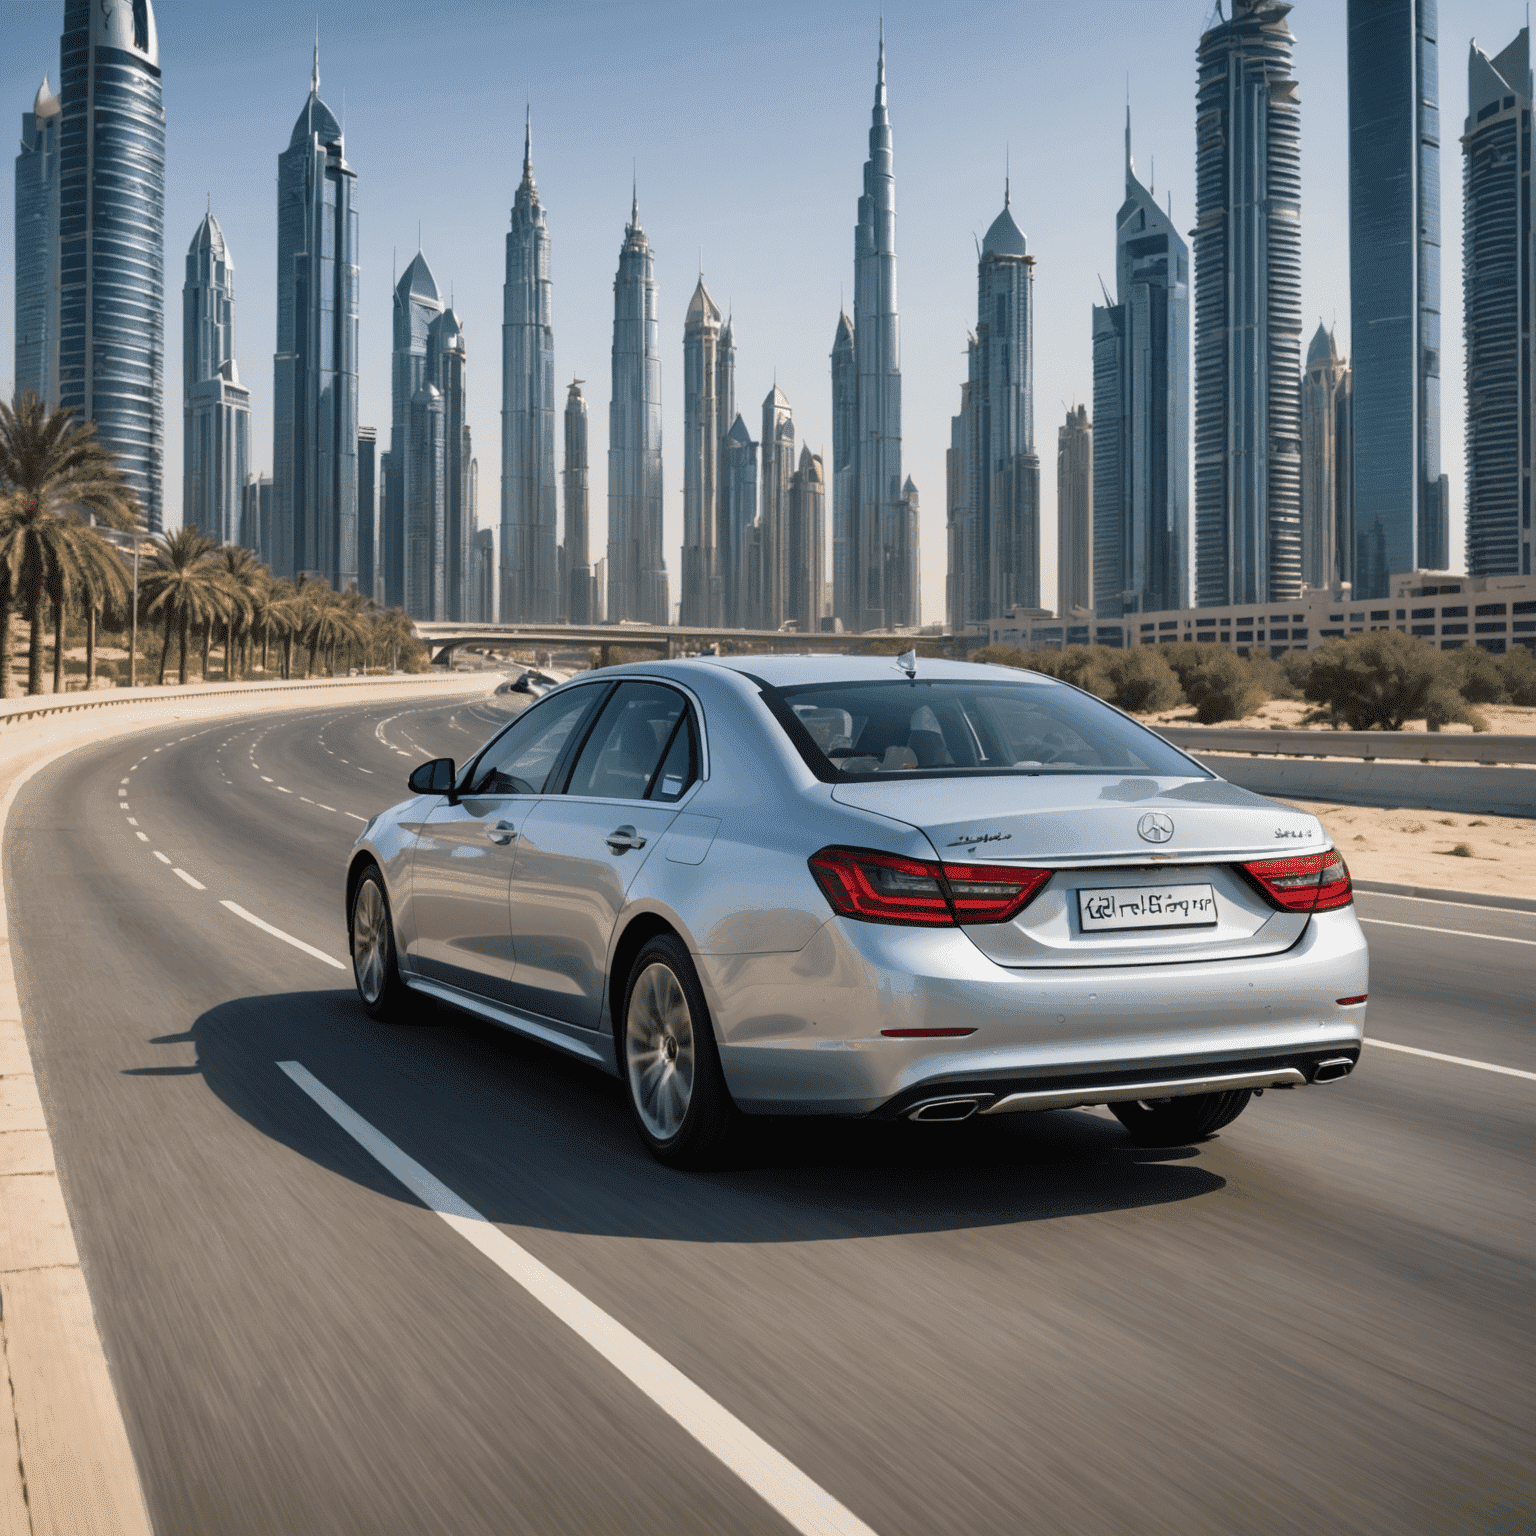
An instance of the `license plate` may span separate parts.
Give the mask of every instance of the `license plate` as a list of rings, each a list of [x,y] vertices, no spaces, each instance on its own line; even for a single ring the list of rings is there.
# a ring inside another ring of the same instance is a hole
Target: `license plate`
[[[1084,932],[1127,929],[1212,926],[1218,921],[1215,897],[1210,884],[1189,884],[1107,888],[1078,891],[1080,926]]]

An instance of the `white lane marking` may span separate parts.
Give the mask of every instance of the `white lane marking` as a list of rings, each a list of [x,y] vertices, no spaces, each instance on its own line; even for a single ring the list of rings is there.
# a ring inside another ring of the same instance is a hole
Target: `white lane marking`
[[[312,805],[316,803],[309,798],[310,797],[300,796],[301,801]]]
[[[299,939],[266,922],[232,901],[224,900],[219,904],[254,926],[323,962],[337,969],[348,969],[344,963]]]
[[[120,787],[118,790],[118,795],[121,799],[127,796],[127,789]]]
[[[166,865],[170,865],[172,861],[162,852],[155,850],[154,857]]]
[[[360,821],[360,822],[364,822],[368,819],[354,813],[344,812],[341,814]]]
[[[173,872],[187,884],[197,891],[206,891],[206,886],[179,867],[174,867]]]
[[[1498,942],[1509,942],[1536,947],[1536,940],[1493,935],[1466,930],[1458,930],[1377,919],[1360,917],[1359,922],[1387,926],[1391,926],[1462,937],[1469,937]]]
[[[1451,905],[1471,909],[1479,912],[1521,910],[1505,908],[1490,908],[1482,903],[1467,901],[1457,901],[1448,898],[1440,897],[1409,896],[1401,893],[1370,890],[1364,890],[1357,886],[1356,891],[1357,895],[1378,899],[1406,901],[1414,901],[1438,905]]]
[[[285,787],[281,786],[276,786],[278,792],[293,794],[293,792]]]
[[[147,843],[149,840],[146,834],[139,830],[135,835],[139,840]]]
[[[661,1355],[488,1220],[346,1104],[295,1060],[276,1064],[318,1106],[424,1204],[604,1358],[804,1536],[874,1536],[872,1529]]]
[[[127,821],[128,825],[136,827],[138,826],[138,820],[134,817],[130,816]]]
[[[120,781],[120,785],[126,785],[130,783],[129,778],[123,777]]]
[[[1374,1037],[1367,1037],[1364,1043],[1408,1054],[1500,1074],[1536,1081],[1536,1073],[1475,1060],[1385,1041]]]
[[[272,783],[273,781],[271,777],[269,776],[262,775],[263,782]]]
[[[131,808],[129,802],[120,800],[119,805],[120,810],[127,812]]]
[[[325,811],[334,813],[336,808],[316,802],[317,807]]]
[[[371,775],[375,771],[369,769],[360,767],[360,771]]]

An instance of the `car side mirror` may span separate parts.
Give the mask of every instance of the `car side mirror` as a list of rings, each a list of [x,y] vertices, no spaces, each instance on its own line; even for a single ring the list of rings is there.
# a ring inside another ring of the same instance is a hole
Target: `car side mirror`
[[[442,794],[452,798],[455,781],[455,761],[451,758],[439,758],[423,763],[413,770],[407,780],[408,789],[418,794]]]

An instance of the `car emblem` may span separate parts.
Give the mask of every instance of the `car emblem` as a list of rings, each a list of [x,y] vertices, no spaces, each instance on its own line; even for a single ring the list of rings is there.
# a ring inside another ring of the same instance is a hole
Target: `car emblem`
[[[1171,818],[1163,813],[1149,812],[1140,819],[1137,828],[1139,835],[1145,840],[1152,843],[1165,843],[1172,838],[1174,831],[1174,824]]]

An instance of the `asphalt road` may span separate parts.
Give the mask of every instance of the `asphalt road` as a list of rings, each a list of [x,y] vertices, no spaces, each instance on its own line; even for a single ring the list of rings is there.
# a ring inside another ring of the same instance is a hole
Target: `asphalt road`
[[[156,1529],[159,1533],[786,1532],[786,1521],[587,1343],[409,1193],[276,1066],[293,1060],[536,1258],[645,1342],[876,1532],[1516,1532],[1536,1526],[1532,1301],[1536,1081],[1377,1046],[1343,1085],[1265,1097],[1217,1139],[1167,1152],[1134,1150],[1106,1112],[1055,1113],[959,1127],[759,1122],[732,1171],[698,1177],[660,1169],[638,1145],[615,1081],[448,1009],[414,1029],[370,1024],[352,993],[339,886],[345,853],[368,814],[402,797],[408,768],[439,752],[463,757],[500,718],[483,702],[287,713],[140,735],[76,752],[22,790],[3,849],[24,1014],[66,1196]],[[1366,895],[1374,964],[1368,1035],[1396,1045],[1536,1073],[1536,916]]]

